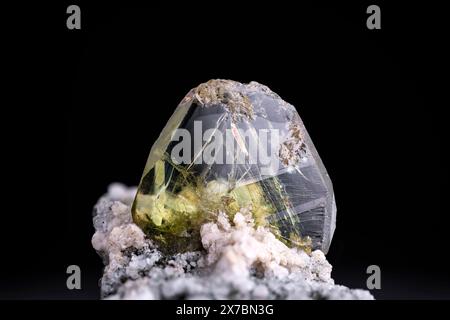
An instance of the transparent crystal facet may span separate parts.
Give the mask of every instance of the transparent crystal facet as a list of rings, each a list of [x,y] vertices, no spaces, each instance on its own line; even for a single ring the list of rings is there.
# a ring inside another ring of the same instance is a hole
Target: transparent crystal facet
[[[133,220],[162,247],[175,252],[199,249],[199,231],[202,224],[213,219],[220,210],[232,215],[243,208],[250,210],[256,225],[269,227],[275,235],[290,245],[327,252],[335,229],[336,209],[332,183],[320,158],[295,108],[265,86],[255,82],[244,84],[228,80],[211,80],[191,90],[181,102],[151,149],[132,209]],[[173,158],[173,151],[180,146],[181,139],[175,139],[177,129],[184,129],[194,138],[200,124],[204,139],[194,140],[186,154],[186,148],[181,156],[190,160],[185,163],[177,163]],[[215,133],[221,133],[224,138],[223,153],[211,152],[213,159],[224,159],[210,163],[202,161],[203,155],[216,139]],[[252,147],[256,145],[271,156],[269,164],[265,159],[253,158]],[[260,132],[278,132],[278,140],[264,140]]]

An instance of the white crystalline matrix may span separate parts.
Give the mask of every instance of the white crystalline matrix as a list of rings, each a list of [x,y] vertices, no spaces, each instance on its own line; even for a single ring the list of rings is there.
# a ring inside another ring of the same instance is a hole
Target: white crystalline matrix
[[[93,220],[96,231],[92,239],[92,245],[102,257],[105,265],[104,273],[101,282],[101,297],[111,299],[373,299],[371,294],[364,290],[352,290],[343,286],[335,285],[331,275],[332,268],[321,251],[313,251],[310,255],[297,248],[290,248],[276,238],[268,229],[261,227],[255,228],[250,215],[245,208],[236,213],[232,222],[225,214],[218,214],[217,221],[204,224],[201,229],[201,238],[204,250],[170,255],[163,254],[145,234],[132,222],[130,208],[136,189],[126,187],[120,184],[114,184],[109,187],[108,193],[99,200],[95,207]]]

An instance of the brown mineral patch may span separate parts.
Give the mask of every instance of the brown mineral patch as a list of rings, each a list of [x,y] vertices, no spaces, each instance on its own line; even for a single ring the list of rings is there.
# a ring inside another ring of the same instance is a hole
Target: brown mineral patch
[[[281,161],[284,165],[289,166],[297,164],[301,157],[306,154],[306,146],[304,142],[302,133],[299,124],[294,120],[289,125],[290,137],[281,144],[279,152],[279,156]]]
[[[252,120],[254,116],[253,107],[249,98],[242,91],[241,84],[235,81],[218,79],[216,80],[209,80],[208,82],[200,84],[197,88],[194,89],[194,97],[200,105],[207,107],[220,104],[225,106],[230,111],[233,121],[239,121],[243,119],[248,119]]]

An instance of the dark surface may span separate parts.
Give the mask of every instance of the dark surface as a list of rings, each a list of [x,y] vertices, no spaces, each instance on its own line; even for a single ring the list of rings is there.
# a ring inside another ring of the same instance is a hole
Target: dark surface
[[[428,36],[422,27],[406,22],[416,13],[407,8],[382,5],[382,30],[368,30],[365,25],[367,4],[340,6],[335,5],[297,6],[289,4],[268,5],[257,3],[243,7],[238,4],[152,5],[145,8],[121,4],[96,6],[82,2],[82,31],[70,31],[65,28],[65,4],[56,5],[48,12],[50,29],[59,33],[49,43],[36,39],[33,51],[44,56],[31,63],[40,70],[31,81],[44,101],[55,102],[55,109],[46,103],[23,103],[24,107],[15,109],[14,119],[20,119],[20,130],[27,138],[10,144],[18,160],[12,160],[17,176],[9,185],[16,192],[4,214],[13,212],[11,225],[3,225],[4,248],[1,269],[0,298],[99,298],[97,283],[102,271],[102,263],[90,245],[93,228],[91,222],[92,207],[111,182],[119,181],[133,186],[138,183],[150,148],[178,103],[191,88],[212,78],[231,79],[242,82],[257,81],[268,86],[297,108],[333,181],[338,210],[337,227],[328,256],[336,283],[357,288],[365,288],[367,266],[375,264],[382,268],[382,289],[372,291],[376,298],[450,298],[450,278],[444,256],[449,242],[445,216],[447,212],[448,171],[444,157],[443,119],[439,105],[431,103],[423,88],[428,79],[423,73],[429,62],[426,58]],[[82,291],[70,291],[65,288],[66,266],[78,264],[82,271]],[[26,90],[17,98],[31,98]],[[53,84],[43,84],[48,77]]]

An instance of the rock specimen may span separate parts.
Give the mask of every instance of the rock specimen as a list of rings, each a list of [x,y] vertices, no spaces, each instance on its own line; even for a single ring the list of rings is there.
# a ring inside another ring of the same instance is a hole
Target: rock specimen
[[[246,211],[255,225],[267,228],[280,240],[292,247],[302,248],[307,252],[317,249],[327,253],[334,232],[336,215],[335,201],[331,181],[313,144],[295,108],[265,86],[254,82],[247,84],[226,80],[211,80],[191,90],[181,102],[152,148],[132,207],[133,221],[164,251],[174,253],[202,249],[201,229],[206,223],[217,220],[220,214],[226,215],[220,218],[235,221],[237,212]]]
[[[105,268],[101,283],[101,297],[111,299],[373,299],[370,293],[364,290],[352,290],[343,286],[335,285],[331,275],[332,268],[320,250],[313,251],[309,254],[297,247],[289,247],[272,234],[270,227],[256,226],[252,212],[247,208],[242,208],[234,214],[232,219],[224,212],[219,212],[215,219],[200,226],[200,241],[203,247],[202,251],[191,251],[182,253],[170,254],[160,251],[158,247],[131,219],[131,203],[136,193],[136,189],[117,184],[110,186],[108,193],[99,200],[95,207],[93,220],[96,231],[92,239],[93,246],[103,258]]]

